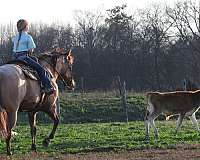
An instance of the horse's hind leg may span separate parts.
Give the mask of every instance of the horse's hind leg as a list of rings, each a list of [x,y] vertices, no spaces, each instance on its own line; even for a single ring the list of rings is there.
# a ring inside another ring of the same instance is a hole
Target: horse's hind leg
[[[17,118],[17,112],[8,112],[8,135],[6,139],[6,143],[7,155],[11,155],[12,154],[11,149],[11,141],[10,143],[11,139],[11,136],[12,128],[14,128],[16,124]]]
[[[58,125],[59,123],[59,118],[57,114],[56,109],[52,110],[46,112],[51,118],[54,122],[54,125],[52,130],[50,134],[47,138],[44,139],[43,144],[45,147],[48,147],[49,144],[51,139],[53,139]]]
[[[6,143],[7,155],[12,155],[11,148],[11,141],[10,143],[11,137],[11,130],[9,130],[8,133],[8,135],[6,139]]]
[[[36,113],[34,112],[29,112],[28,114],[30,127],[31,129],[31,133],[32,141],[31,150],[35,152],[36,152],[36,143],[35,145],[36,139],[35,140],[36,134]]]

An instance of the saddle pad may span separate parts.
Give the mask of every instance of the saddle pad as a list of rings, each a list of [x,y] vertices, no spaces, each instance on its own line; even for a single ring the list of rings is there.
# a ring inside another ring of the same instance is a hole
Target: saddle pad
[[[23,65],[19,65],[25,75],[26,76],[31,79],[34,80],[38,81],[39,80],[39,76],[38,76],[37,72],[28,66]]]

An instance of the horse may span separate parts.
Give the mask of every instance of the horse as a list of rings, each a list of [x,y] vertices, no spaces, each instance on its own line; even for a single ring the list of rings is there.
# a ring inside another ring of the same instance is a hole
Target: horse
[[[31,130],[32,143],[31,146],[31,151],[37,152],[36,147],[36,116],[39,111],[45,112],[52,119],[54,123],[53,128],[50,134],[43,140],[43,145],[47,147],[49,144],[51,139],[53,139],[59,122],[59,117],[57,113],[57,103],[56,103],[58,96],[58,86],[56,82],[59,79],[63,80],[70,89],[74,89],[75,83],[72,73],[72,67],[74,58],[72,55],[71,51],[66,53],[58,49],[54,49],[54,50],[48,53],[42,54],[38,57],[38,61],[47,71],[51,76],[51,83],[56,88],[56,92],[50,95],[41,92],[41,86],[39,81],[28,78],[23,72],[21,67],[17,64],[5,64],[0,67],[0,134],[6,142],[7,155],[11,155],[11,144],[12,130],[16,125],[18,112],[28,112],[29,123]]]

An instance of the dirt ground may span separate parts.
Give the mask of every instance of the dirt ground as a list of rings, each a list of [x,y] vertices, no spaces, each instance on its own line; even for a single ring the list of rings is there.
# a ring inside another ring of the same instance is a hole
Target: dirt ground
[[[113,152],[95,152],[78,154],[56,155],[52,156],[43,154],[28,154],[22,157],[7,157],[4,155],[0,156],[0,160],[10,159],[27,160],[161,160],[181,160],[200,159],[200,144],[196,144],[198,145],[183,145],[177,146],[177,149],[150,149],[140,150]]]

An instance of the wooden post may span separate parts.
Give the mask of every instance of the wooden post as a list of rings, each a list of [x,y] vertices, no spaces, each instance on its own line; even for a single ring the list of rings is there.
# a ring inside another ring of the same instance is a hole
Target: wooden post
[[[127,124],[129,120],[128,118],[128,114],[127,101],[127,96],[126,87],[126,83],[124,80],[123,85],[122,92],[123,90],[122,94],[123,92],[122,97],[122,101],[123,107],[125,111],[126,119]]]
[[[81,77],[81,88],[83,94],[84,92],[84,77]]]
[[[122,94],[122,89],[123,91],[122,86],[120,76],[117,76],[118,90],[119,88],[120,97]]]
[[[187,89],[187,81],[184,77],[183,82],[184,87],[183,85],[184,88],[184,91],[188,90]]]

